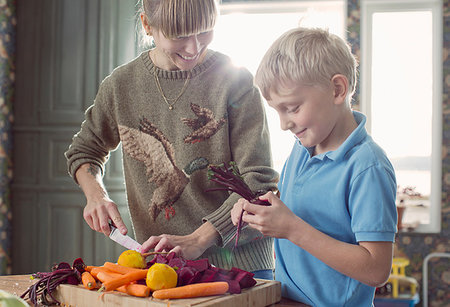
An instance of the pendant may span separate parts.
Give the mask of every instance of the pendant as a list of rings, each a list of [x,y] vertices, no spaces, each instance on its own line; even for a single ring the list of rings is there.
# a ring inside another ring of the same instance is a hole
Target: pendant
[[[169,110],[173,110],[173,106],[171,105],[169,105]]]

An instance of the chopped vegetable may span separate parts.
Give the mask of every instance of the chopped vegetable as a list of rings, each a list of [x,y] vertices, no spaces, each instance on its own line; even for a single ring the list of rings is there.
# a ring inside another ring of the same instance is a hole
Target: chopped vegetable
[[[251,287],[256,284],[253,273],[234,267],[229,270],[215,267],[210,264],[207,258],[195,260],[188,260],[178,256],[173,252],[166,256],[160,255],[156,255],[148,264],[149,267],[155,263],[165,263],[172,267],[177,266],[176,270],[178,277],[177,287],[193,284],[200,283],[222,281],[228,282],[229,286],[228,293],[235,294],[241,293],[241,289]]]
[[[91,290],[96,289],[97,287],[97,283],[93,276],[88,272],[86,271],[82,273],[81,277],[83,285],[86,289]]]
[[[223,294],[227,292],[229,287],[228,282],[211,282],[207,283],[200,283],[183,286],[174,288],[157,290],[153,292],[152,296],[157,299],[173,299],[190,298],[206,296],[217,295]]]
[[[255,194],[250,188],[244,181],[235,162],[232,161],[228,163],[223,163],[219,165],[209,165],[208,170],[208,179],[217,183],[224,187],[218,188],[208,189],[207,192],[210,191],[227,190],[225,191],[233,192],[238,194],[250,202],[259,205],[270,206],[269,201],[261,200],[257,197],[265,193],[264,191],[259,191]],[[235,244],[235,248],[237,247],[241,229],[242,227],[242,218],[244,211],[242,211],[238,222],[236,234]]]

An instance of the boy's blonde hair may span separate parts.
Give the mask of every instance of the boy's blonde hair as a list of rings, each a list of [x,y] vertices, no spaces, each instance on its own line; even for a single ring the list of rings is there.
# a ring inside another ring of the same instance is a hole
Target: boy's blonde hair
[[[259,66],[255,76],[255,82],[261,90],[264,97],[268,100],[270,99],[270,90],[279,94],[279,86],[289,84],[292,82],[298,82],[304,85],[319,85],[328,86],[332,77],[337,74],[342,74],[348,79],[349,87],[347,98],[349,100],[355,91],[357,71],[357,62],[351,51],[349,45],[342,39],[336,35],[330,33],[326,30],[315,28],[303,28],[299,27],[286,32],[273,43],[264,56]]]
[[[141,10],[146,14],[150,26],[162,31],[163,35],[168,38],[174,38],[182,36],[187,36],[211,30],[214,28],[218,14],[216,0],[142,0],[142,6]]]

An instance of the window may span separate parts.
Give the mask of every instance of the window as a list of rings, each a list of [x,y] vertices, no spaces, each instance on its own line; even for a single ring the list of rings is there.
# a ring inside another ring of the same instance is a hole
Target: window
[[[387,1],[361,0],[361,110],[368,116],[368,129],[374,139],[386,152],[394,166],[399,187],[398,206],[404,208],[403,225],[418,232],[440,232],[441,189],[442,99],[442,2],[437,0],[422,0]]]
[[[215,37],[209,48],[225,53],[231,57],[236,65],[247,67],[254,75],[263,56],[269,47],[280,35],[288,30],[300,26],[328,28],[330,32],[345,38],[345,1],[340,1],[289,1],[284,2],[276,1],[228,3],[220,6],[221,15],[215,28]],[[280,129],[278,114],[265,104],[271,137],[272,153],[275,169],[280,172],[284,163],[292,148],[294,141],[293,134]]]

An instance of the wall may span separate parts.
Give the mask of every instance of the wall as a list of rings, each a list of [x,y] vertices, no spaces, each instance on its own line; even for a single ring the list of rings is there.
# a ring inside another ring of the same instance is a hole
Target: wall
[[[15,70],[14,62],[15,52],[15,28],[16,24],[15,7],[15,1],[11,0],[0,0],[0,275],[11,273],[11,259],[10,255],[11,251],[11,209],[10,184],[12,180],[12,137],[13,111],[12,109],[14,92]]]
[[[450,251],[450,157],[450,101],[449,97],[450,89],[450,60],[449,56],[450,48],[450,0],[443,0],[443,7],[443,108],[443,134],[442,171],[443,175],[442,184],[442,228],[440,233],[436,234],[427,234],[401,233],[397,235],[395,249],[395,256],[400,257],[407,257],[410,261],[410,265],[407,269],[407,274],[417,279],[422,286],[422,272],[423,260],[428,254],[437,252],[441,253]],[[450,264],[447,258],[432,258],[429,265],[428,290],[428,297],[429,306],[450,306]],[[354,52],[360,60],[360,1],[354,0],[348,0],[347,20],[348,38]],[[355,108],[359,107],[359,86],[355,95]]]

